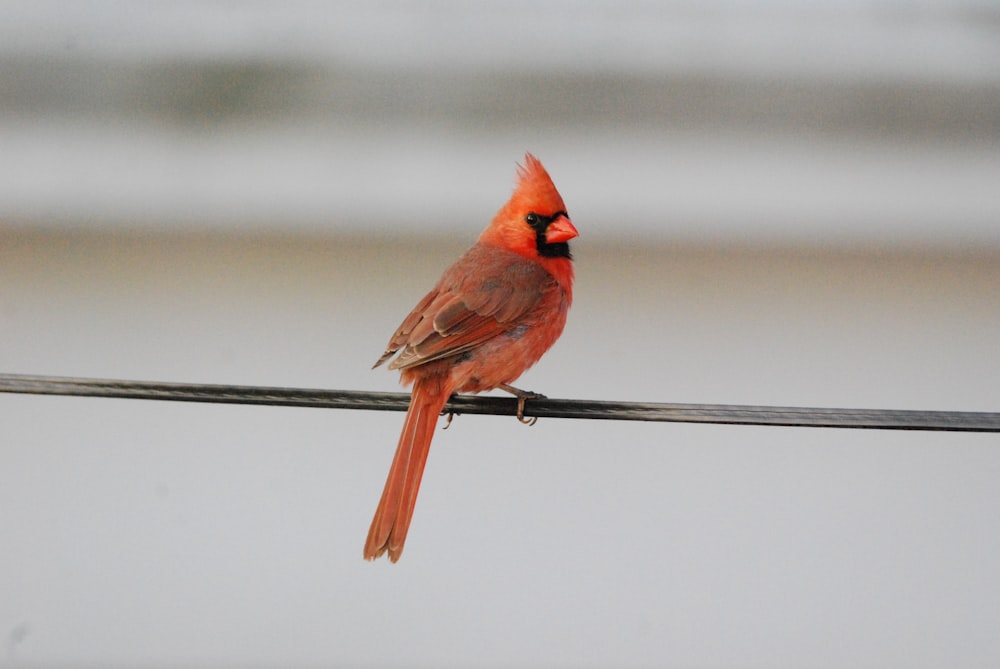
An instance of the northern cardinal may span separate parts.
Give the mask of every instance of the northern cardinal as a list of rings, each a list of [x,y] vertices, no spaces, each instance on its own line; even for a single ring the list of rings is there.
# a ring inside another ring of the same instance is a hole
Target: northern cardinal
[[[434,287],[405,318],[373,367],[377,367],[401,351],[388,368],[401,370],[401,382],[414,387],[399,443],[364,548],[364,557],[372,561],[387,552],[391,561],[396,563],[403,550],[429,448],[438,418],[451,394],[458,392],[474,393],[499,388],[518,396],[518,418],[524,422],[524,400],[538,396],[509,386],[541,357],[561,334],[572,299],[573,271],[568,241],[579,234],[569,218],[562,199],[541,163],[529,153],[518,170],[518,183],[509,201],[501,208],[473,246],[446,270]]]

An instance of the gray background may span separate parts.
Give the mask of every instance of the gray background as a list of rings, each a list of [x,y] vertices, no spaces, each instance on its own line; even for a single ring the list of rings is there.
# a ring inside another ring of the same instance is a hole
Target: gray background
[[[0,372],[394,391],[395,375],[369,369],[397,324],[448,263],[471,242],[511,191],[514,163],[529,149],[546,163],[578,228],[576,301],[563,339],[519,384],[555,397],[661,401],[997,411],[1000,373],[1000,7],[994,2],[713,2],[463,3],[6,3],[0,6]],[[995,666],[1000,659],[1000,443],[995,436],[542,420],[529,430],[508,418],[464,416],[436,437],[405,555],[398,565],[364,563],[361,548],[403,419],[399,414],[0,395],[0,666],[303,666],[670,666],[693,667]]]

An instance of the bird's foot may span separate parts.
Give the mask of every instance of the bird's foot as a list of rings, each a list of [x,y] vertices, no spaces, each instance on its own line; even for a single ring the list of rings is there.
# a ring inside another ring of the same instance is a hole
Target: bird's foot
[[[446,414],[443,410],[442,415],[444,415],[446,419],[445,425],[443,426],[442,430],[448,429],[452,423],[453,418],[458,414],[453,411],[447,411]],[[457,397],[457,394],[452,394],[448,401],[450,401],[456,397]]]
[[[535,392],[522,390],[507,384],[502,384],[497,387],[503,390],[514,395],[518,399],[517,410],[517,417],[520,422],[529,426],[533,425],[538,421],[538,416],[527,418],[524,416],[524,412],[526,400],[531,399],[545,399],[545,395]]]

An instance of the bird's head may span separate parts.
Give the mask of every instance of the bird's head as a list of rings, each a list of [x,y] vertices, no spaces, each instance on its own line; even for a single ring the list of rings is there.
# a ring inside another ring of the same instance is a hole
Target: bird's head
[[[517,173],[518,181],[510,200],[500,209],[489,226],[480,237],[480,242],[498,245],[526,256],[538,258],[571,258],[568,241],[579,235],[567,213],[563,200],[541,162],[528,152],[523,166],[519,165]]]

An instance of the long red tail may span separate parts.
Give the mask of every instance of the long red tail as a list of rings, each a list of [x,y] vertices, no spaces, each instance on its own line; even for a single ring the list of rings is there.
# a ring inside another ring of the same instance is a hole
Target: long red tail
[[[434,431],[440,414],[450,394],[444,387],[444,376],[433,375],[416,379],[403,429],[381,498],[373,519],[364,549],[364,559],[374,560],[387,551],[391,561],[396,563],[402,552]]]

